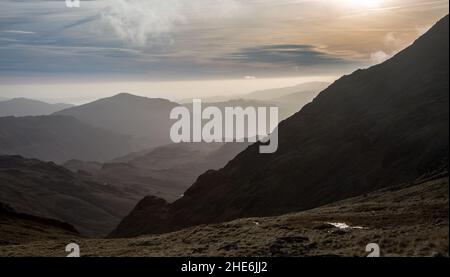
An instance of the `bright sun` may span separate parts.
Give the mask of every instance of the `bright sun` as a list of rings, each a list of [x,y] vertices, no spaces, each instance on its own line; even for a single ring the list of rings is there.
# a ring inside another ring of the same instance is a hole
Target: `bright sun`
[[[346,0],[347,4],[355,8],[377,8],[381,6],[383,0]]]

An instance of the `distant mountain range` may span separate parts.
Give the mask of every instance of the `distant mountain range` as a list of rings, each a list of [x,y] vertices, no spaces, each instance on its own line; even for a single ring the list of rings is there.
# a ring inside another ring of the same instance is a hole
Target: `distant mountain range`
[[[242,98],[263,101],[267,101],[281,99],[286,96],[294,94],[303,94],[308,96],[311,100],[316,96],[323,90],[329,86],[330,84],[326,82],[306,82],[308,83],[303,83],[295,86],[283,88],[270,89],[266,90],[256,91],[246,95]]]
[[[33,117],[0,117],[0,155],[21,155],[30,158],[36,158],[46,161],[53,161],[59,163],[73,159],[77,159],[89,161],[106,161],[116,157],[125,155],[131,152],[141,150],[145,148],[144,142],[125,135],[120,135],[103,129],[97,128],[82,122],[72,117],[64,116],[41,116]]]
[[[280,215],[289,212],[305,210],[398,184],[411,182],[420,177],[448,167],[449,135],[449,32],[447,15],[412,45],[384,63],[343,77],[323,91],[299,112],[279,125],[279,150],[275,154],[267,155],[259,154],[257,143],[241,153],[223,169],[202,174],[182,198],[170,205],[155,198],[140,203],[135,209],[141,212],[132,212],[112,235],[116,237],[173,231],[189,226],[221,222],[244,217]]]
[[[0,99],[0,117],[9,116],[33,116],[48,115],[54,113],[58,111],[72,107],[74,105],[66,104],[50,104],[40,101],[30,99],[22,98],[15,98],[10,100],[4,99]]]
[[[170,139],[170,129],[174,121],[170,119],[170,111],[179,104],[163,99],[154,99],[122,93],[112,97],[102,99],[84,105],[70,107],[57,112],[49,116],[23,117],[0,117],[0,155],[21,155],[25,157],[61,163],[71,160],[75,160],[102,163],[133,152],[165,145],[172,143]],[[280,120],[284,119],[292,115],[312,99],[309,93],[297,92],[300,96],[297,101],[293,99],[285,101],[281,98],[275,101],[264,101],[247,99],[241,99],[210,103],[204,103],[203,106],[216,106],[223,110],[227,107],[268,107],[276,106],[280,108],[279,114]],[[15,99],[0,103],[6,108],[1,110],[5,115],[16,111],[14,115],[19,116],[17,107],[22,106],[22,114],[38,114],[38,106],[50,107],[58,110],[64,108],[66,104],[52,105],[37,101],[25,99]],[[185,104],[188,108],[192,109],[192,104]],[[31,104],[35,108],[28,108]]]

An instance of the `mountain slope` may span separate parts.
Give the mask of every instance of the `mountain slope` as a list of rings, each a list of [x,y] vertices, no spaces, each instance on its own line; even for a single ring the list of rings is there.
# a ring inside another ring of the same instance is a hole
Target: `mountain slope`
[[[109,160],[141,149],[141,142],[124,135],[119,135],[102,129],[96,128],[81,122],[73,118],[65,116],[39,116],[35,117],[0,117],[0,155],[21,155],[30,158],[36,158],[47,161],[62,162],[72,159],[99,161]]]
[[[338,80],[298,113],[279,125],[279,150],[272,155],[260,155],[257,143],[240,154],[223,169],[216,171],[210,171],[199,177],[197,181],[185,194],[183,198],[170,205],[166,216],[161,220],[147,223],[153,233],[172,231],[188,226],[225,221],[244,217],[277,215],[289,212],[309,209],[386,187],[412,181],[424,174],[442,166],[448,168],[449,118],[449,33],[447,16],[413,44],[390,60],[366,70],[359,70]],[[140,230],[134,230],[136,235]]]
[[[170,111],[179,104],[163,99],[152,99],[144,97],[135,96],[130,94],[123,93],[112,97],[102,99],[83,105],[71,108],[55,113],[57,115],[71,116],[91,125],[121,134],[129,135],[138,138],[144,138],[150,141],[148,147],[170,143],[170,129],[172,125],[170,118]]]
[[[77,240],[81,247],[83,256],[114,257],[118,256],[153,257],[283,257],[328,256],[367,257],[366,246],[370,243],[377,243],[380,247],[382,257],[448,256],[449,221],[448,204],[449,185],[447,177],[442,176],[421,182],[392,187],[362,196],[307,211],[274,217],[240,219],[226,223],[197,226],[166,234],[145,236],[127,239],[97,240]],[[66,240],[34,243],[18,246],[0,246],[0,256],[65,256],[64,247]],[[330,223],[341,223],[342,229]],[[139,207],[135,211],[147,212]],[[147,202],[149,198],[141,202]],[[345,224],[350,227],[344,228]]]
[[[58,111],[72,107],[74,105],[66,104],[51,104],[40,101],[30,99],[22,98],[17,98],[9,100],[0,102],[0,117],[7,116],[29,116],[48,115]]]
[[[316,95],[331,84],[324,82],[308,82],[306,83],[300,84],[292,87],[272,89],[265,90],[252,92],[252,93],[245,95],[244,99],[250,99],[255,100],[266,101],[275,100],[295,93],[309,95],[314,94]]]

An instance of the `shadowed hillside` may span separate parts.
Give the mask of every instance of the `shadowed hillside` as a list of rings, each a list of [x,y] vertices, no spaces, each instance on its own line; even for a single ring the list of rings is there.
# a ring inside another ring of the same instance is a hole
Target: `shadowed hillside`
[[[115,183],[110,183],[102,179],[72,172],[51,162],[47,163],[38,160],[26,159],[19,156],[0,156],[0,202],[10,205],[15,211],[36,216],[56,219],[73,224],[82,235],[101,236],[111,231],[118,223],[133,207],[137,201],[145,195],[152,193],[151,189],[146,186],[135,184],[125,186]]]
[[[13,245],[24,244],[36,241],[44,241],[62,239],[79,239],[80,235],[76,229],[71,225],[57,220],[39,217],[31,215],[16,212],[15,210],[8,205],[0,203],[0,246],[7,245]]]

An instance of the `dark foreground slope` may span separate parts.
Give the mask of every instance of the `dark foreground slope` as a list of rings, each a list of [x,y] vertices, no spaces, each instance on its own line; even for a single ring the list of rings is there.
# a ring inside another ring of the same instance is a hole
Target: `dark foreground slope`
[[[24,244],[36,241],[44,241],[61,239],[62,240],[79,239],[80,235],[76,229],[71,225],[57,220],[39,217],[31,215],[16,212],[15,210],[8,205],[0,203],[0,245],[13,245]]]
[[[128,239],[100,240],[76,240],[80,245],[82,256],[141,256],[145,257],[168,256],[235,256],[239,257],[260,256],[367,256],[366,247],[368,243],[378,243],[382,256],[448,256],[449,219],[448,208],[448,178],[441,175],[423,182],[407,184],[383,189],[367,195],[350,199],[308,211],[275,217],[241,219],[221,224],[198,226],[172,233]],[[39,242],[25,245],[0,247],[0,256],[65,256],[64,248],[67,243],[66,239],[57,241]],[[344,223],[351,227],[342,229],[335,227],[330,223]]]
[[[409,47],[384,63],[365,70],[359,70],[348,76],[343,77],[325,90],[311,103],[279,126],[279,150],[273,155],[260,155],[258,145],[253,145],[239,155],[222,170],[210,171],[199,177],[195,184],[186,192],[183,198],[170,205],[167,214],[156,221],[151,221],[146,218],[154,218],[152,214],[136,219],[147,224],[146,233],[157,233],[170,231],[193,225],[220,222],[246,217],[280,215],[288,212],[305,210],[401,183],[410,182],[422,175],[443,165],[448,167],[449,119],[449,32],[447,16]],[[142,234],[142,229],[131,230],[122,225],[113,235],[117,236]]]

